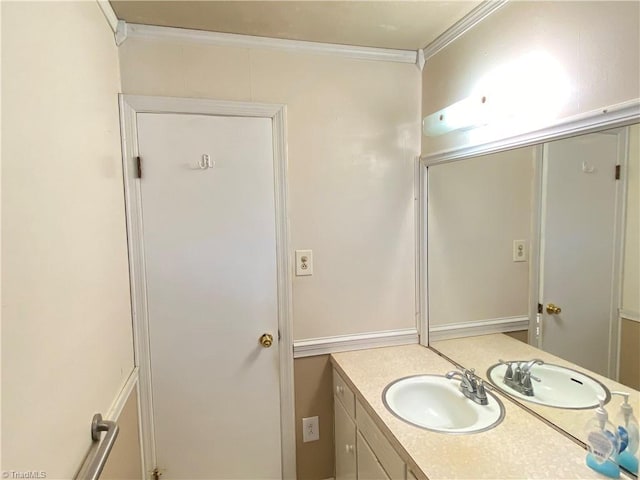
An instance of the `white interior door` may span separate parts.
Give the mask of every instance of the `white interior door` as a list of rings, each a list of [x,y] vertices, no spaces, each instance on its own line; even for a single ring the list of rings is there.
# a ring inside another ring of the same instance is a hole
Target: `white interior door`
[[[617,194],[615,167],[618,162],[618,135],[614,133],[596,133],[548,143],[544,146],[541,244],[540,301],[542,308],[541,348],[591,370],[607,376],[614,375],[614,365],[610,365],[610,349],[616,347],[612,335],[613,314],[618,305],[614,297],[615,285]],[[563,310],[558,314],[548,313],[546,308],[549,303],[559,306]]]
[[[149,321],[153,409],[157,464],[165,479],[281,479],[281,453],[276,241],[272,131],[271,119],[177,114],[137,114],[139,152],[143,163],[143,177],[140,183]],[[265,349],[258,341],[263,332],[273,335],[273,346]]]

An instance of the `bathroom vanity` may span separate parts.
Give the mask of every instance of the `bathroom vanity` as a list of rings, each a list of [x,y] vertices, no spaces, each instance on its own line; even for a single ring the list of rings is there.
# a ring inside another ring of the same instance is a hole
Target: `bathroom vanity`
[[[565,434],[523,408],[508,396],[494,389],[493,393],[502,401],[505,413],[504,419],[490,430],[469,434],[451,434],[432,431],[412,425],[397,417],[383,403],[383,392],[389,384],[403,377],[428,374],[443,376],[457,366],[431,349],[418,345],[407,345],[332,354],[335,417],[336,480],[351,479],[465,479],[495,478],[506,479],[539,478],[603,478],[585,465],[585,449]],[[623,473],[620,478],[632,478]],[[478,374],[483,365],[477,365]]]

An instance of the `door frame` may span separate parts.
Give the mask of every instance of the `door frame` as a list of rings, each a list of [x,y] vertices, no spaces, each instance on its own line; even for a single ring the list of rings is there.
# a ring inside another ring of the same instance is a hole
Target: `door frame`
[[[140,179],[136,178],[138,149],[137,125],[136,120],[138,113],[194,114],[224,116],[268,118],[272,120],[273,144],[277,279],[279,344],[280,403],[281,435],[281,462],[283,479],[296,479],[296,452],[293,365],[292,291],[288,212],[287,203],[288,190],[287,173],[286,106],[281,104],[267,104],[191,98],[146,96],[119,94],[123,172],[131,296],[135,363],[139,370],[139,387],[140,393],[138,405],[143,469],[147,479],[157,464],[153,417],[153,401],[151,391],[151,371],[149,333],[149,320],[147,304],[141,202]]]
[[[613,260],[612,282],[610,286],[610,304],[609,338],[607,344],[608,351],[607,376],[617,382],[619,375],[620,326],[621,320],[619,313],[622,303],[622,291],[625,230],[628,157],[629,126],[592,132],[588,134],[600,134],[615,135],[617,140],[617,153],[616,164],[620,165],[621,175],[615,186]],[[542,264],[544,260],[544,244],[543,239],[545,219],[546,181],[546,176],[543,171],[545,167],[547,155],[546,144],[537,146],[538,152],[536,156],[532,232],[531,266],[537,265],[536,274],[530,274],[530,297],[533,301],[530,308],[530,320],[535,318],[535,322],[530,321],[529,344],[541,349],[542,343],[543,323],[544,313],[537,314],[537,304],[545,304],[542,295],[544,284],[544,273]],[[531,337],[532,331],[536,337]],[[535,252],[533,240],[535,238]]]

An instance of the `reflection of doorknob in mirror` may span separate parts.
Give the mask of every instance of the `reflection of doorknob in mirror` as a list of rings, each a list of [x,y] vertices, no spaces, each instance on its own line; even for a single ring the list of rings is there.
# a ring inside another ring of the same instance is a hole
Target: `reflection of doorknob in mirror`
[[[561,313],[561,307],[557,306],[552,303],[550,303],[546,306],[546,310],[548,314],[552,314],[556,315]]]
[[[259,341],[261,345],[265,348],[270,348],[273,342],[273,336],[270,334],[265,333],[260,337]]]

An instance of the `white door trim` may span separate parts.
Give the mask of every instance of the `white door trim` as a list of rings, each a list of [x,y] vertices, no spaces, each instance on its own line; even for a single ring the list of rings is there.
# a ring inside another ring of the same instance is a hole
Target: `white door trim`
[[[127,231],[134,337],[135,364],[139,367],[140,404],[145,406],[140,413],[143,451],[142,455],[143,469],[148,477],[156,463],[151,386],[149,334],[141,208],[140,180],[135,177],[138,148],[136,125],[137,113],[158,113],[197,114],[270,118],[272,122],[274,153],[274,188],[276,219],[276,245],[278,304],[278,321],[280,337],[280,400],[282,471],[283,479],[296,479],[296,454],[294,404],[291,272],[291,260],[289,252],[289,239],[287,199],[286,105],[223,101],[204,99],[127,95],[119,94]]]
[[[416,278],[416,322],[419,335],[419,343],[424,346],[428,346],[430,341],[429,320],[428,281],[428,224],[426,219],[428,204],[428,168],[418,157],[416,161],[415,176],[415,203],[416,219],[415,223],[416,227],[416,256],[415,260]]]
[[[629,127],[627,126],[616,132],[618,139],[618,161],[621,171],[621,176],[616,185],[614,247],[614,261],[613,281],[611,293],[611,312],[609,354],[609,373],[612,379],[618,381],[619,377],[620,360],[621,320],[619,313],[622,303],[622,291],[624,260],[627,197],[628,175],[629,133]]]
[[[534,170],[531,209],[532,213],[531,218],[530,230],[529,283],[529,307],[528,343],[536,348],[540,348],[541,340],[541,315],[538,311],[538,307],[541,288],[541,240],[542,224],[543,220],[542,215],[543,185],[542,169],[543,161],[543,143],[535,146]]]

